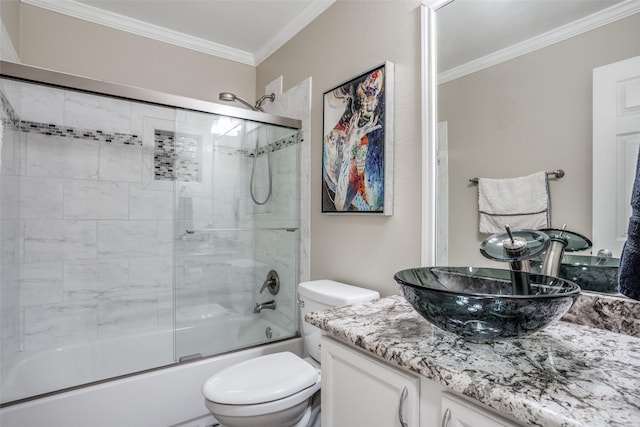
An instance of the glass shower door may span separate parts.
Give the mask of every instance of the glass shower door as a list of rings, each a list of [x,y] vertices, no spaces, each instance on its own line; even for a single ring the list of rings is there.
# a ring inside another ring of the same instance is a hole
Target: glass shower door
[[[216,354],[295,336],[297,331],[295,295],[298,273],[298,195],[297,172],[298,130],[209,114],[178,110],[175,133],[176,158],[183,167],[176,167],[175,202],[175,261],[176,283],[175,298],[176,358],[180,360]],[[277,278],[279,289],[274,296],[268,287],[261,289],[268,276]],[[187,168],[190,172],[179,176]]]

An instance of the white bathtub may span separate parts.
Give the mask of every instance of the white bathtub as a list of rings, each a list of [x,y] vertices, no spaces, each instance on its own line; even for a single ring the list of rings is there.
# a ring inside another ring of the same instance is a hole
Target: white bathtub
[[[207,421],[196,421],[200,419],[212,421],[204,405],[200,390],[202,383],[212,374],[237,362],[261,355],[286,350],[302,355],[302,339],[295,338],[222,355],[89,386],[13,405],[0,409],[0,426],[5,427],[25,427],[45,425],[56,427],[92,426],[119,427],[165,427],[179,425],[194,427],[207,425]],[[156,333],[46,351],[32,355],[11,366],[3,382],[2,398],[5,402],[93,381],[97,378],[107,378],[150,367],[173,364],[174,358],[173,339],[167,339],[166,333],[173,335],[173,330]],[[197,327],[176,330],[176,341],[179,345],[185,337],[201,339],[211,335],[211,328]],[[254,327],[238,326],[243,334],[254,333],[264,338],[266,326],[272,328],[274,340],[282,336],[282,331],[266,322],[258,327],[252,317]],[[214,326],[227,328],[227,336],[233,336],[229,328],[232,323],[217,321]],[[191,354],[188,349],[180,354]],[[224,345],[229,346],[228,342],[219,348],[222,352]],[[217,350],[213,347],[203,351]],[[192,341],[185,340],[183,346]]]

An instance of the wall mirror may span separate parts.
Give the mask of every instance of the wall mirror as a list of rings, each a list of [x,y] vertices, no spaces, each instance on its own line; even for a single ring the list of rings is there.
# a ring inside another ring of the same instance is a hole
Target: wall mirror
[[[425,85],[425,110],[431,112],[425,117],[424,190],[423,264],[428,265],[493,265],[477,250],[487,235],[478,232],[477,186],[468,180],[477,177],[506,178],[526,175],[539,171],[565,170],[563,179],[550,179],[552,227],[563,227],[592,238],[593,171],[594,157],[592,153],[593,127],[593,69],[640,55],[640,47],[636,41],[640,38],[640,2],[619,0],[569,0],[558,2],[539,0],[479,0],[425,1],[423,12]],[[640,141],[637,135],[629,142],[630,152],[637,151]],[[621,190],[622,200],[630,190],[629,184]],[[628,182],[628,177],[618,180]]]

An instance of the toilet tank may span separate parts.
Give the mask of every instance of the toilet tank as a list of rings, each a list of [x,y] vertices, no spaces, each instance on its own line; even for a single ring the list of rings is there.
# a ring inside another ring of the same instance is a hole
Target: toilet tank
[[[313,281],[305,282],[300,283],[298,288],[302,323],[303,329],[302,333],[305,346],[311,357],[319,362],[320,360],[320,341],[321,331],[316,327],[311,325],[304,321],[304,316],[310,312],[325,310],[329,308],[341,306],[379,299],[380,295],[378,292],[363,288],[330,280],[317,280]]]

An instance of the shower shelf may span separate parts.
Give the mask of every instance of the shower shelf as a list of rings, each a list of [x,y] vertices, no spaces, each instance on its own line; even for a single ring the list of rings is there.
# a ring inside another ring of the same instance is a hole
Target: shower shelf
[[[210,232],[220,232],[243,231],[281,231],[294,232],[298,230],[298,227],[267,227],[263,228],[211,228],[193,229],[189,229],[185,230],[187,234],[203,233]]]

